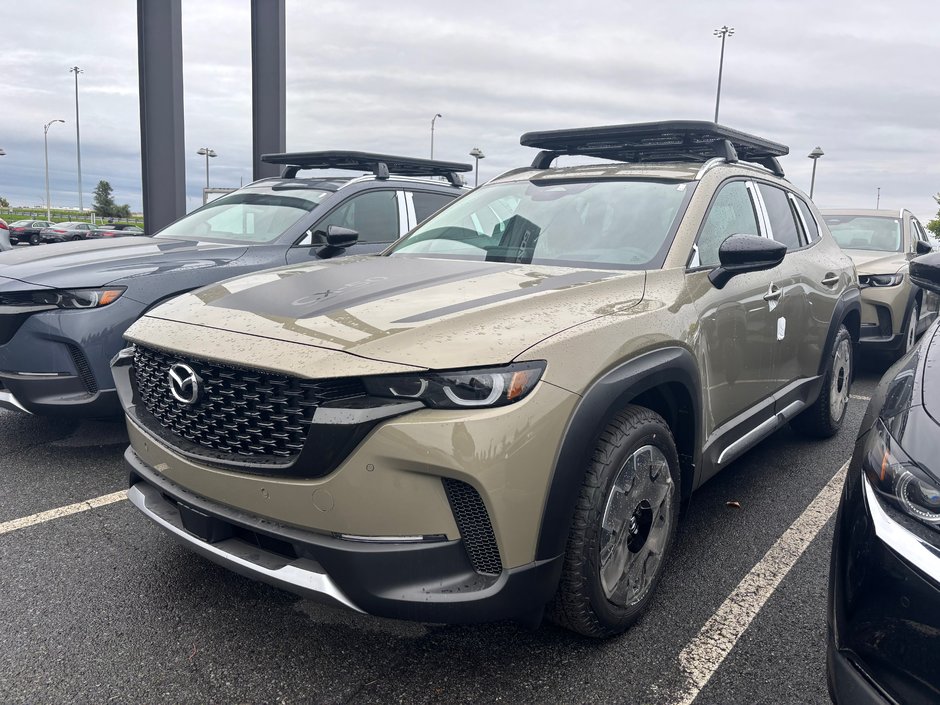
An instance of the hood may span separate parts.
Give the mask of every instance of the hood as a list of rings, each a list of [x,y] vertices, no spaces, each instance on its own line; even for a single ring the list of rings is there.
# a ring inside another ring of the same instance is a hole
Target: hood
[[[94,287],[107,285],[131,277],[174,269],[218,266],[238,258],[246,252],[247,247],[212,243],[197,243],[179,240],[161,240],[148,237],[128,237],[112,240],[86,240],[16,249],[0,254],[0,276],[25,283],[56,288]]]
[[[445,369],[508,362],[533,345],[558,332],[601,316],[619,312],[638,304],[644,293],[645,273],[409,257],[349,258],[275,269],[232,279],[179,297],[151,311],[147,316],[350,353],[370,359],[436,369]],[[206,350],[206,354],[218,359],[219,350]]]
[[[847,250],[845,252],[853,261],[859,274],[865,275],[872,274],[892,274],[908,264],[907,254],[900,252],[892,252],[861,250]]]

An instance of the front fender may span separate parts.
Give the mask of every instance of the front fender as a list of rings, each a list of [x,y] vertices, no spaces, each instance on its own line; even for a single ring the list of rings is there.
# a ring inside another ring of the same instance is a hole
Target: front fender
[[[641,355],[623,363],[606,372],[592,383],[573,412],[568,424],[555,461],[550,489],[544,505],[536,555],[537,560],[553,558],[564,552],[574,511],[586,470],[599,435],[610,418],[639,395],[661,385],[673,383],[682,384],[692,400],[695,423],[695,448],[701,443],[701,390],[699,370],[693,355],[689,350],[679,347],[665,347]],[[698,463],[698,449],[693,462]]]

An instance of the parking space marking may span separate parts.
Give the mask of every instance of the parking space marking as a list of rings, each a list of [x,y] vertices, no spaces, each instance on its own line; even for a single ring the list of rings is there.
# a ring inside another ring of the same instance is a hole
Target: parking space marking
[[[59,518],[71,515],[111,504],[126,499],[127,495],[126,489],[120,491],[38,513],[24,517],[0,523],[0,535]]]
[[[859,395],[850,395],[850,398],[854,400],[869,401],[871,400],[871,397],[867,396]]]
[[[705,686],[781,582],[836,510],[848,465],[848,460],[835,474],[801,514],[777,540],[758,563],[753,567],[705,624],[695,638],[680,652],[679,662],[684,680],[681,690],[668,701],[674,705],[690,705]]]

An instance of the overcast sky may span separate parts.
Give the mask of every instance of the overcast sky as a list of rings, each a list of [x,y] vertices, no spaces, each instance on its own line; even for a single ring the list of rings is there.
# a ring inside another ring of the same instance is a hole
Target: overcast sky
[[[436,124],[435,157],[468,162],[471,147],[482,148],[481,181],[531,161],[535,151],[518,146],[519,135],[530,130],[668,119],[712,119],[720,44],[711,31],[727,23],[736,29],[726,48],[720,122],[790,145],[791,155],[781,160],[791,182],[808,191],[812,162],[805,156],[818,144],[826,153],[818,165],[815,199],[820,206],[874,207],[879,186],[883,208],[910,208],[925,222],[938,212],[932,195],[940,191],[940,2],[929,0],[736,1],[732,0],[580,3],[476,0],[472,2],[287,0],[287,150],[357,149],[427,157],[432,115],[442,113]],[[52,205],[77,206],[73,64],[85,69],[80,79],[83,181],[86,207],[100,178],[113,184],[116,201],[141,209],[135,1],[129,0],[3,0],[4,41],[0,47],[0,149],[0,194],[17,206],[43,203],[43,123],[61,117],[48,133]],[[211,186],[236,186],[251,179],[249,0],[182,0],[188,207],[199,204],[206,172],[196,149],[210,145],[219,155],[210,166]]]

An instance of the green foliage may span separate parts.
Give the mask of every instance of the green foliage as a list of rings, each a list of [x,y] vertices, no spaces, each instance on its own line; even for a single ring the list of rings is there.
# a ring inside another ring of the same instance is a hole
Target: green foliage
[[[110,218],[130,218],[130,206],[126,204],[119,206],[113,201],[113,189],[108,181],[102,180],[97,185],[94,192],[94,211],[99,217]]]
[[[926,224],[926,230],[930,232],[939,242],[940,240],[940,212],[939,210],[937,216]],[[933,197],[936,202],[940,205],[940,192]]]
[[[9,208],[9,201],[4,197],[0,197],[0,208]]]

